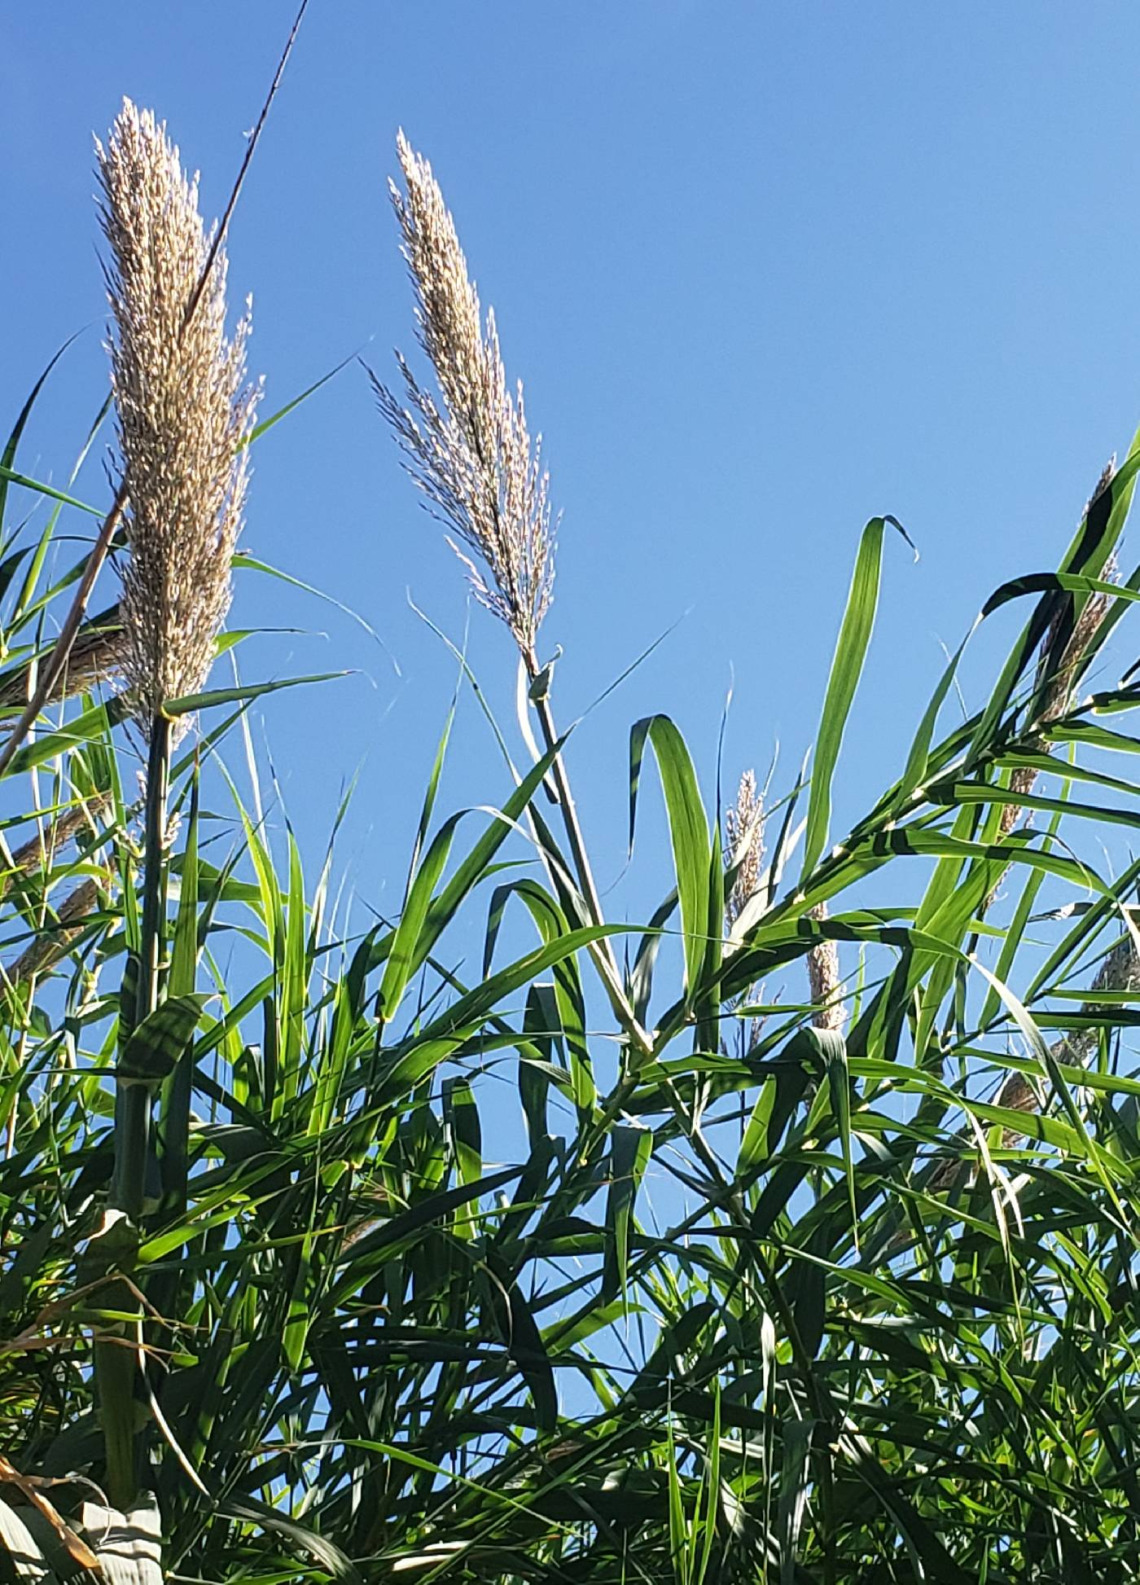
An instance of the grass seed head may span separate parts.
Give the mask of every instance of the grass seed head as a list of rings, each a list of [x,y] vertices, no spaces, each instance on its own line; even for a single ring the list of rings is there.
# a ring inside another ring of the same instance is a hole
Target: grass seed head
[[[1070,708],[1077,678],[1088,651],[1109,611],[1111,597],[1097,591],[1087,598],[1072,628],[1047,690],[1041,719],[1047,723],[1056,719]],[[1066,608],[1062,605],[1042,640],[1038,669],[1039,681],[1046,676],[1063,633]],[[1110,486],[1117,470],[1115,454],[1105,466],[1086,505],[1083,517],[1087,517],[1093,506]],[[1117,582],[1117,567],[1113,552],[1100,575],[1101,582]]]
[[[758,792],[754,770],[748,769],[741,776],[735,805],[727,810],[725,822],[726,849],[725,854],[726,867],[735,867],[735,877],[726,902],[726,917],[730,927],[735,923],[746,903],[756,890],[759,882],[764,855],[764,812],[762,795]]]
[[[246,449],[258,393],[245,379],[248,311],[229,340],[225,328],[226,257],[221,248],[195,303],[211,243],[198,209],[197,178],[188,179],[163,124],[126,100],[105,146],[96,141],[101,223],[111,254],[104,273],[114,320],[110,354],[122,465],[128,497],[125,526],[129,554],[122,575],[123,668],[137,719],[146,732],[166,700],[199,692],[207,678],[231,597],[231,559],[240,532],[246,487]]]
[[[806,958],[811,1000],[816,1010],[813,1014],[812,1023],[818,1029],[842,1033],[847,1021],[846,1009],[841,998],[841,980],[838,947],[834,940],[824,939],[811,948]],[[826,920],[828,916],[826,903],[819,903],[809,911],[808,917],[818,921]]]
[[[541,466],[541,435],[531,441],[521,382],[512,390],[507,383],[493,310],[484,317],[451,216],[429,163],[412,149],[401,131],[397,148],[407,191],[389,184],[415,294],[418,339],[433,368],[439,399],[420,385],[403,358],[398,357],[404,388],[403,401],[373,377],[379,405],[404,452],[408,471],[427,499],[428,508],[450,531],[449,542],[466,567],[475,596],[508,626],[525,659],[535,667],[537,634],[552,599],[555,537],[546,473]]]
[[[1037,682],[1040,686],[1048,678],[1037,724],[1048,725],[1067,713],[1072,706],[1074,692],[1093,642],[1110,611],[1111,597],[1096,591],[1087,598],[1068,636],[1064,637],[1067,609],[1061,606],[1042,638],[1037,665]],[[1015,768],[1010,777],[1010,790],[1021,795],[1031,795],[1037,780],[1037,769],[1023,766]],[[1115,477],[1117,467],[1114,455],[1105,466],[1085,507],[1085,517]],[[1024,811],[1020,804],[1008,804],[1003,807],[1000,822],[1001,836],[1008,835],[1018,823]],[[1118,575],[1116,557],[1112,552],[1100,576],[1100,582],[1116,582]],[[1065,649],[1056,660],[1055,651],[1063,640]],[[995,896],[992,892],[985,905],[988,910]]]
[[[82,880],[60,903],[55,913],[54,920],[41,926],[31,943],[5,972],[10,986],[19,986],[51,969],[65,956],[69,948],[82,932],[88,919],[101,904],[101,882],[92,876]]]
[[[81,627],[68,652],[66,663],[44,701],[45,708],[94,689],[102,683],[118,681],[122,677],[124,646],[122,623],[116,606],[94,618]],[[53,645],[36,655],[32,661],[25,661],[0,675],[0,716],[19,713],[34,693],[39,669],[49,661]]]
[[[6,895],[11,885],[18,877],[27,876],[50,865],[57,853],[75,837],[85,831],[94,833],[98,830],[97,817],[110,803],[109,795],[96,794],[78,801],[49,821],[45,827],[12,852],[10,864],[4,873],[0,873],[0,897]]]

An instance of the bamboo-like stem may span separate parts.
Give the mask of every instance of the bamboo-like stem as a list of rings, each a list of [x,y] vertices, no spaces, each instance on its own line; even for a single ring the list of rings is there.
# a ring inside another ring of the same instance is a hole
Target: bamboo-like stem
[[[107,1494],[112,1505],[125,1513],[134,1504],[138,1491],[138,1447],[135,1429],[136,1362],[134,1352],[127,1344],[128,1324],[118,1323],[95,1337],[94,1358],[105,1450]],[[107,1286],[101,1302],[109,1309],[126,1313],[137,1305],[132,1283],[125,1278],[117,1278]]]
[[[608,1130],[637,1086],[636,1068],[653,1054],[653,1038],[639,1023],[624,988],[617,960],[609,937],[602,937],[589,951],[608,994],[612,1009],[629,1042],[630,1055],[639,1060],[625,1065],[598,1118],[591,1125],[582,1154],[588,1156],[595,1142],[606,1137]],[[563,756],[559,751],[553,758],[551,774],[579,886],[591,925],[604,925],[605,919],[585,844]],[[548,692],[544,691],[532,697],[545,750],[551,752],[559,740]],[[523,661],[533,683],[541,675],[535,654],[523,651]]]
[[[140,1023],[159,1003],[161,986],[162,955],[165,937],[166,881],[165,841],[171,740],[170,721],[161,716],[152,722],[146,800],[142,919],[135,1021]],[[120,1087],[115,1132],[115,1205],[137,1225],[144,1208],[147,1161],[150,1149],[152,1100],[147,1085],[133,1084]]]
[[[563,756],[557,751],[552,762],[551,772],[577,880],[586,908],[588,924],[604,927],[605,919],[589,860]],[[631,1053],[643,1059],[652,1053],[652,1041],[637,1019],[624,989],[616,956],[610,938],[602,937],[591,947],[591,954],[605,985],[613,1009],[630,1043]],[[546,751],[554,750],[559,740],[548,694],[532,699]],[[534,654],[524,654],[524,663],[533,680],[540,674]]]
[[[172,736],[170,720],[162,715],[151,723],[145,813],[143,896],[138,980],[134,1012],[136,1025],[158,1006],[161,995],[167,890],[166,837],[169,774]],[[114,1338],[97,1348],[97,1369],[103,1412],[109,1494],[113,1503],[124,1510],[134,1502],[138,1488],[138,1444],[134,1425],[137,1364],[132,1351],[125,1346],[125,1333],[117,1327]],[[118,1086],[114,1135],[115,1162],[111,1203],[137,1230],[145,1210],[148,1164],[152,1148],[152,1094],[148,1084],[135,1083]],[[138,1305],[124,1280],[111,1288],[109,1307],[126,1310]],[[126,1246],[119,1266],[130,1267],[131,1252]]]
[[[151,724],[146,796],[143,905],[141,924],[142,952],[137,1008],[140,1019],[155,1009],[160,998],[167,888],[165,852],[167,828],[167,812],[172,735],[170,718],[164,715],[156,718]]]
[[[553,759],[551,773],[573,862],[590,923],[597,925],[604,923],[602,908],[586,850],[579,820],[562,754],[558,752]],[[544,747],[549,752],[555,748],[558,737],[549,700],[545,698],[535,703]],[[604,937],[601,945],[616,967],[616,961],[610,941]]]

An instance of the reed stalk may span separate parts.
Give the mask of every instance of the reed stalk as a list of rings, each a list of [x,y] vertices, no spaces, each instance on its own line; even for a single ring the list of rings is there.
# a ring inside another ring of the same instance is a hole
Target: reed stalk
[[[151,724],[144,822],[143,900],[134,1017],[136,1025],[156,1009],[162,996],[167,909],[168,869],[165,852],[170,758],[171,722],[160,715]],[[116,1117],[116,1173],[113,1200],[136,1226],[141,1220],[145,1205],[147,1168],[151,1155],[152,1104],[149,1088],[138,1083],[120,1087]]]
[[[842,1035],[846,1026],[847,1016],[842,997],[842,986],[837,943],[832,939],[824,939],[810,949],[806,957],[810,995],[813,1006],[812,1024],[816,1029]],[[808,917],[822,923],[829,917],[826,903],[820,903],[808,911]]]
[[[416,301],[417,336],[435,375],[438,397],[421,385],[403,357],[397,354],[404,390],[401,399],[372,374],[378,404],[404,454],[406,469],[424,496],[428,511],[448,529],[447,541],[463,563],[475,598],[508,627],[523,661],[544,749],[552,752],[560,744],[538,646],[539,630],[552,601],[556,536],[549,495],[549,478],[541,463],[541,435],[531,441],[521,381],[512,390],[507,381],[493,309],[485,316],[450,212],[428,161],[414,151],[401,131],[397,145],[406,191],[389,184]],[[587,925],[604,926],[605,916],[587,852],[563,754],[559,750],[552,761],[551,776]],[[635,1055],[649,1055],[652,1041],[638,1023],[625,992],[612,942],[603,936],[588,948],[615,1014]]]
[[[102,226],[111,251],[106,277],[114,324],[110,353],[122,472],[127,559],[120,598],[121,662],[134,721],[148,744],[141,926],[130,1025],[137,1028],[163,1001],[166,933],[168,789],[172,748],[188,724],[167,714],[166,701],[201,691],[231,599],[231,563],[241,525],[246,485],[246,446],[258,394],[244,379],[248,312],[226,338],[226,258],[220,230],[209,236],[198,210],[196,178],[188,180],[164,126],[126,100],[106,147],[97,144]],[[115,1163],[111,1204],[137,1230],[145,1211],[147,1174],[152,1155],[152,1086],[120,1083],[116,1096]],[[112,1501],[123,1507],[137,1489],[133,1436],[122,1423],[132,1411],[116,1366],[104,1407]]]

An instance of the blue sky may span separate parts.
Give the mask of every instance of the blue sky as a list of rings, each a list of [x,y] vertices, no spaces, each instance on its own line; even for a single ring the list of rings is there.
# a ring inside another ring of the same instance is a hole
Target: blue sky
[[[1140,10],[1130,1],[1005,0],[1001,6],[624,0],[619,5],[314,0],[231,231],[231,297],[254,293],[253,370],[264,374],[269,412],[356,351],[387,374],[394,345],[412,350],[411,309],[385,193],[398,125],[435,164],[485,301],[496,306],[509,371],[525,380],[532,423],[542,429],[562,524],[556,602],[545,636],[566,649],[558,674],[559,716],[572,719],[642,650],[676,622],[668,640],[576,734],[573,775],[606,885],[622,870],[627,728],[649,710],[669,711],[687,733],[711,794],[717,729],[731,683],[727,778],[782,749],[783,785],[811,741],[861,526],[875,512],[897,514],[922,550],[917,566],[901,543],[889,544],[881,619],[838,777],[837,824],[855,818],[896,771],[943,660],[992,588],[1012,574],[1055,566],[1107,455],[1126,446],[1140,415],[1137,171],[1140,119],[1126,67],[1140,52]],[[454,662],[409,607],[408,596],[458,639],[468,615],[462,575],[401,472],[359,367],[351,365],[257,447],[246,546],[357,609],[376,627],[401,669],[337,611],[258,579],[241,579],[232,621],[312,630],[245,646],[241,665],[250,676],[354,667],[359,676],[270,701],[255,723],[314,868],[343,783],[363,766],[342,855],[361,894],[395,908],[420,793],[454,680]],[[55,347],[82,330],[44,398],[22,459],[29,472],[63,479],[106,386],[91,137],[106,130],[124,92],[166,118],[188,164],[201,169],[204,208],[220,211],[290,21],[294,3],[53,3],[0,10],[0,116],[6,225],[0,280],[7,309],[0,381],[5,426]],[[489,803],[505,792],[488,733],[469,701],[461,713],[443,804]],[[505,721],[513,711],[513,661],[507,634],[473,612],[471,659]],[[980,691],[995,654],[983,635],[964,683]],[[666,882],[660,870],[632,895],[654,901]],[[84,477],[89,497],[108,496],[97,464]]]

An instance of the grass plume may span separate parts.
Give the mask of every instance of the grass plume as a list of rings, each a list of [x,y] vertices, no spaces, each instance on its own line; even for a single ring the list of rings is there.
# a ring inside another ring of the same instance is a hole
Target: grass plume
[[[45,830],[39,831],[12,853],[5,872],[0,874],[0,897],[4,896],[16,878],[29,875],[47,866],[63,847],[83,831],[97,832],[96,817],[108,805],[109,797],[103,794],[95,794],[74,804],[50,820]]]
[[[1055,721],[1071,708],[1074,690],[1090,647],[1109,612],[1111,599],[1098,591],[1087,598],[1067,638],[1065,634],[1065,609],[1060,609],[1042,639],[1037,668],[1037,685],[1045,687],[1039,724],[1043,726]],[[1024,796],[1031,795],[1039,773],[1034,767],[1018,766],[1010,773],[1010,790]],[[1105,466],[1085,507],[1085,516],[1111,483],[1117,470],[1114,455]],[[1023,813],[1022,805],[1010,804],[1003,808],[1000,821],[1001,834],[1005,836],[1018,824]],[[1100,578],[1105,582],[1116,582],[1116,559],[1111,556]],[[1054,660],[1058,644],[1065,645],[1058,661]]]
[[[96,141],[102,227],[111,251],[105,275],[115,325],[109,352],[127,505],[124,519],[129,555],[122,576],[123,667],[137,719],[148,735],[166,700],[199,692],[208,674],[231,597],[231,559],[240,532],[246,486],[246,449],[257,398],[244,373],[248,312],[229,340],[225,333],[226,256],[220,247],[207,275],[211,242],[198,209],[197,178],[188,179],[163,124],[125,99],[106,146]]]
[[[758,887],[764,856],[764,817],[763,798],[758,790],[754,770],[748,769],[742,774],[738,787],[736,803],[727,810],[725,820],[725,861],[732,878],[726,901],[726,919],[730,929],[739,917],[745,905]]]
[[[91,690],[105,682],[114,681],[122,676],[124,645],[121,619],[117,605],[101,613],[83,625],[70,645],[65,662],[47,691],[43,703],[49,706]],[[32,695],[39,671],[51,662],[55,646],[51,644],[33,658],[0,674],[0,715],[17,712],[25,706]]]
[[[402,356],[398,356],[407,405],[372,375],[379,405],[404,452],[408,471],[427,498],[429,509],[450,529],[449,542],[466,566],[476,598],[507,625],[533,673],[537,668],[536,637],[553,595],[554,537],[547,475],[541,467],[541,436],[531,442],[521,382],[511,391],[505,374],[493,309],[484,316],[452,218],[428,161],[414,151],[401,131],[397,146],[407,192],[390,183],[391,197],[403,236],[403,250],[415,292],[418,339],[434,370],[440,400],[421,386]]]
[[[838,947],[834,940],[824,939],[810,949],[806,958],[811,1000],[815,1009],[811,1020],[815,1028],[842,1034],[846,1024],[847,1014],[842,1000],[841,981]],[[827,903],[821,903],[809,910],[808,917],[821,922],[828,918]]]
[[[68,949],[81,933],[89,916],[98,908],[100,900],[100,882],[91,876],[82,880],[61,902],[55,912],[38,930],[33,940],[6,972],[8,983],[14,986],[22,985],[52,968],[65,956]]]

